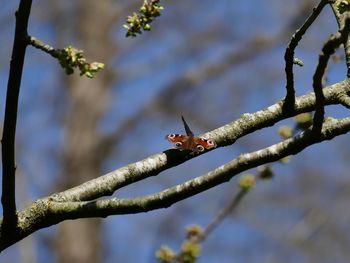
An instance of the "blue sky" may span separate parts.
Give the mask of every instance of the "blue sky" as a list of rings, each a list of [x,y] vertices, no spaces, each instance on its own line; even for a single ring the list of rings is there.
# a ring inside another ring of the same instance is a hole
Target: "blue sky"
[[[112,91],[108,114],[101,123],[101,131],[107,133],[113,130],[122,122],[153,102],[153,98],[179,77],[211,63],[215,65],[222,63],[233,50],[238,54],[255,37],[272,38],[279,34],[291,17],[295,16],[303,1],[289,1],[287,9],[285,1],[242,1],[238,4],[228,0],[210,1],[188,1],[182,3],[164,2],[165,9],[162,16],[155,21],[152,31],[133,39],[125,38],[121,22],[115,25],[113,37],[121,50],[108,66],[113,67],[120,77]],[[339,185],[349,180],[347,176],[349,151],[342,146],[347,142],[348,134],[333,141],[314,146],[292,159],[288,165],[273,164],[276,176],[272,181],[259,183],[252,193],[242,203],[236,213],[225,220],[203,245],[203,255],[200,262],[232,262],[232,257],[238,262],[271,262],[283,258],[288,262],[307,262],[308,256],[297,246],[281,241],[306,213],[301,201],[292,198],[299,194],[302,177],[323,182],[320,191],[310,190],[316,207],[322,203],[329,204]],[[106,160],[102,174],[172,146],[163,139],[165,134],[183,131],[180,115],[188,111],[191,115],[189,123],[194,131],[199,134],[223,125],[234,120],[244,113],[257,111],[281,99],[284,95],[284,50],[291,36],[283,36],[269,48],[260,53],[252,59],[232,66],[210,78],[199,79],[197,85],[190,87],[194,92],[185,92],[173,102],[171,115],[164,108],[151,111],[119,142],[114,156]],[[17,201],[21,209],[36,198],[50,194],[60,172],[60,167],[56,150],[61,148],[64,141],[64,128],[60,119],[60,107],[64,107],[65,101],[60,80],[63,73],[56,60],[32,47],[28,47],[20,98],[17,140],[17,153],[20,177],[19,181],[24,183],[23,202]],[[235,178],[232,181],[168,208],[143,214],[111,217],[104,220],[105,262],[154,262],[153,253],[164,243],[176,249],[180,247],[186,226],[196,223],[206,226],[237,190]],[[293,124],[293,120],[287,120],[276,127],[265,129],[240,140],[232,146],[218,149],[184,164],[166,171],[160,175],[135,184],[118,192],[116,196],[136,196],[156,192],[207,172],[247,151],[253,151],[279,141],[276,130],[280,125]],[[312,27],[297,49],[296,56],[304,61],[305,67],[295,67],[297,95],[312,91],[312,77],[320,49],[330,33],[336,31],[336,23],[328,7]],[[0,116],[3,115],[10,54],[13,37],[15,2],[8,1],[0,11],[1,27],[0,40],[2,44],[0,70],[0,79],[3,87],[0,91]],[[34,1],[29,33],[53,45],[56,41],[56,31],[46,15],[40,15],[40,6],[45,1]],[[58,228],[54,227],[34,233],[32,241],[39,256],[36,262],[46,262],[46,256],[52,253],[41,237],[53,235]],[[327,78],[329,84],[345,78],[345,62],[331,63]],[[3,252],[1,256],[5,262],[20,262],[20,243]],[[327,115],[337,117],[347,116],[347,111],[338,106],[327,109]],[[288,199],[286,207],[276,202],[275,198]],[[327,235],[320,233],[320,239],[327,239]],[[268,224],[277,224],[276,229],[272,229]],[[198,40],[190,38],[194,34],[198,35]],[[335,215],[332,220],[338,222]]]

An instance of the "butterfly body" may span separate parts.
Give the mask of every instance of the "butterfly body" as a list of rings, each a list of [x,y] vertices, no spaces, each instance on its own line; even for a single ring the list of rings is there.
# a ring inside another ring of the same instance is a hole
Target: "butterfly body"
[[[185,121],[183,117],[182,118],[187,135],[175,134],[170,134],[165,137],[170,142],[174,143],[175,147],[176,148],[180,150],[190,150],[190,151],[198,153],[216,147],[216,143],[213,141],[209,139],[205,139],[200,137],[195,137],[193,133]]]

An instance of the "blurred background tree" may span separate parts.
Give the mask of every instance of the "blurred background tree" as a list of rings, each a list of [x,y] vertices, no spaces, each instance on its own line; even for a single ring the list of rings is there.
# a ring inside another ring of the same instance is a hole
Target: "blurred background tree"
[[[36,198],[76,185],[121,166],[168,148],[169,144],[163,139],[165,134],[183,131],[180,115],[184,115],[195,132],[201,133],[236,119],[245,112],[253,112],[274,103],[285,96],[284,51],[292,35],[310,13],[317,1],[296,0],[290,1],[228,1],[164,1],[162,15],[152,26],[152,31],[135,38],[125,38],[125,17],[140,7],[140,1],[38,1],[34,2],[30,24],[30,33],[57,47],[62,47],[72,44],[83,50],[89,59],[104,62],[107,68],[92,80],[77,76],[65,76],[56,60],[30,47],[27,54],[19,112],[17,141],[18,153],[20,209]],[[220,226],[204,243],[200,262],[348,262],[350,237],[347,233],[350,214],[348,207],[349,194],[348,161],[350,152],[346,144],[348,135],[310,148],[291,159],[287,165],[277,164],[273,167],[276,176],[270,182],[261,182],[243,201],[237,212]],[[168,209],[142,214],[110,217],[104,220],[88,219],[69,221],[38,232],[3,252],[1,262],[47,262],[48,257],[53,262],[155,262],[154,252],[164,243],[178,248],[184,237],[184,229],[191,223],[206,225],[230,199],[236,188],[234,180],[177,204]],[[260,149],[278,141],[277,126],[243,137],[231,147],[222,148],[188,162],[157,177],[143,181],[116,193],[119,198],[151,193],[184,181],[210,170],[244,152]],[[338,28],[330,8],[325,8],[297,48],[296,56],[304,61],[304,68],[295,67],[297,95],[312,91],[312,78],[322,44]],[[14,25],[14,11],[18,2],[7,1],[0,12],[2,49],[0,68],[2,83],[6,82]],[[334,59],[327,74],[327,83],[333,83],[343,79],[346,74],[345,62]],[[346,111],[336,106],[327,109],[327,115],[338,117],[346,116]],[[288,120],[279,125],[293,125],[293,120]],[[5,89],[1,89],[1,98],[5,99]]]

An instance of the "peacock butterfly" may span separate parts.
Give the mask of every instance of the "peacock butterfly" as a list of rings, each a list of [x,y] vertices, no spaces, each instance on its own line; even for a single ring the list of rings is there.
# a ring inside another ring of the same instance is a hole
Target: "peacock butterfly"
[[[202,152],[208,149],[214,148],[216,147],[216,143],[212,140],[199,137],[195,137],[193,132],[190,129],[185,120],[183,116],[181,116],[185,128],[186,134],[187,135],[175,134],[170,134],[165,137],[170,142],[174,143],[175,148],[179,149],[180,150],[190,150],[193,152],[197,153]]]

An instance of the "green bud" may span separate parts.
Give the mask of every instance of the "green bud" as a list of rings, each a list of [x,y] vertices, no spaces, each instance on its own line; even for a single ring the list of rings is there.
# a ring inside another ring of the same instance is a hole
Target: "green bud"
[[[147,9],[145,5],[143,5],[140,9],[141,14],[142,13],[146,13]]]
[[[259,170],[259,177],[262,179],[271,179],[274,175],[274,174],[270,165],[266,165],[259,167],[258,172]]]
[[[199,244],[195,242],[189,241],[184,241],[181,247],[181,254],[183,258],[183,261],[181,262],[195,262],[195,259],[199,257],[201,250],[201,248]]]
[[[198,238],[196,237],[201,237],[203,233],[203,230],[199,225],[195,224],[196,225],[192,225],[186,228],[187,238],[187,239]]]
[[[294,58],[293,61],[293,63],[301,67],[305,66],[304,65],[304,62],[300,59],[298,58]]]
[[[251,189],[255,184],[255,176],[251,174],[243,174],[238,180],[238,186],[243,190],[247,191]]]
[[[289,138],[293,136],[293,129],[289,126],[283,126],[278,129],[278,135],[284,139]]]
[[[289,156],[287,156],[282,158],[278,161],[283,164],[284,164],[289,162],[291,157]]]
[[[312,118],[311,113],[307,112],[309,113],[302,113],[294,117],[295,122],[296,120],[297,128],[304,130],[311,126],[312,122]]]
[[[162,245],[158,251],[156,253],[156,258],[160,261],[164,263],[170,263],[174,260],[176,256],[172,249],[167,246],[163,245]]]

